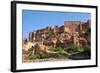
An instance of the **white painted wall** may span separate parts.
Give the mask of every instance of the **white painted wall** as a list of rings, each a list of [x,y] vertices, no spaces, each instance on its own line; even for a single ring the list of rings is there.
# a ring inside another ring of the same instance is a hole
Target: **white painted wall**
[[[10,1],[12,0],[0,0],[0,73],[11,73],[10,70]],[[94,5],[98,5],[99,7],[99,12],[97,13],[100,13],[100,4],[100,0],[28,0],[31,1],[46,2],[58,3],[73,4],[79,4]],[[95,68],[88,68],[74,69],[58,70],[47,71],[43,71],[33,72],[36,73],[100,73],[100,67],[97,67]],[[100,51],[100,47],[99,45],[98,52],[99,54],[98,55],[100,56],[100,53],[99,53]],[[98,21],[100,18],[100,14],[98,15]],[[100,38],[98,38],[99,42],[97,43],[100,43]],[[100,37],[100,33],[99,32],[98,37]],[[29,73],[34,73],[32,72],[26,72]],[[100,25],[98,25],[98,29],[100,26]],[[97,23],[100,24],[100,21]],[[99,56],[99,62],[100,60],[100,58]],[[100,29],[97,30],[100,31]],[[100,62],[99,64],[99,66],[100,66]]]

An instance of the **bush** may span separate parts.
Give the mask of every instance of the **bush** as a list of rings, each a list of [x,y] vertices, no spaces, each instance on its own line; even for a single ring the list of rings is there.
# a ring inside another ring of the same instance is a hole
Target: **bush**
[[[73,48],[68,48],[67,51],[69,53],[74,53],[78,51],[77,49]]]
[[[79,52],[83,52],[84,50],[84,48],[80,46],[81,47],[75,46],[77,45],[73,45],[70,47],[65,49],[65,51],[71,54],[78,53]]]
[[[90,50],[91,46],[90,48],[90,45],[85,45],[84,47],[83,45],[84,51],[86,51]]]
[[[33,55],[33,54],[29,56],[29,60],[38,59],[40,57],[37,53],[37,55]]]
[[[91,49],[90,45],[85,45],[84,48],[84,53],[89,56],[91,56]]]
[[[51,54],[48,56],[51,58],[66,58],[68,56],[65,52],[64,50],[66,49],[59,47],[55,47],[57,48],[50,47],[48,50],[56,52],[60,52],[59,53]]]
[[[49,58],[53,58],[60,59],[65,58],[69,55],[62,53],[58,53],[54,54],[53,52],[53,54],[49,54]]]
[[[39,53],[40,59],[49,58],[49,54],[45,52],[41,52]]]
[[[59,59],[63,58],[66,58],[68,55],[62,53],[58,53],[60,54],[57,54],[57,58],[61,58]]]
[[[79,52],[78,51],[78,47],[74,45],[72,45],[72,46],[66,49],[65,51],[72,54],[73,53]]]
[[[54,47],[49,47],[49,49],[47,50],[53,51],[57,52],[55,51],[61,51],[59,52],[64,51],[64,48],[59,47],[53,48]]]
[[[52,34],[53,36],[53,32],[51,31],[49,31],[48,34],[49,38]]]
[[[31,54],[27,57],[29,57],[29,60],[39,59],[43,59],[48,58],[51,56],[49,54],[43,51],[42,51],[40,52],[39,52],[35,54]]]

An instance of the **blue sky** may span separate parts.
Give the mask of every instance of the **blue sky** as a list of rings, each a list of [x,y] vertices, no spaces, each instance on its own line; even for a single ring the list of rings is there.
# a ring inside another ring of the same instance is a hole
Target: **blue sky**
[[[79,21],[86,22],[89,18],[90,20],[91,16],[90,13],[86,13],[72,12],[63,12],[49,11],[43,11],[29,10],[23,10],[22,13],[22,17],[23,31],[23,38],[27,38],[29,34],[29,32],[35,31],[39,29],[44,28],[48,26],[54,26],[55,25],[60,26],[64,25],[64,21]]]

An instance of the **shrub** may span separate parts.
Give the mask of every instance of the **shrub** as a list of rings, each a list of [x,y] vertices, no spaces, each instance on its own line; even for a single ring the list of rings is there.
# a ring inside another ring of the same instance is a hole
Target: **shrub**
[[[53,32],[51,31],[49,31],[48,34],[49,38],[52,34],[53,36]]]
[[[38,53],[37,55],[33,55],[33,54],[29,56],[29,60],[38,59],[39,57]]]
[[[61,47],[57,47],[55,48],[51,47],[47,50],[58,52],[57,51],[60,53],[50,54],[49,57],[52,58],[66,58],[68,56],[65,52],[64,49],[65,51],[65,49]]]
[[[48,50],[53,51],[57,52],[55,51],[61,51],[59,52],[64,51],[64,48],[60,47],[55,47],[57,48],[52,47],[48,47],[50,48]]]
[[[62,53],[54,53],[56,54],[53,53],[51,54],[49,54],[49,58],[53,58],[60,59],[65,58],[69,55]]]
[[[63,58],[66,58],[68,55],[62,53],[58,53],[60,54],[57,54],[57,58],[61,58],[59,59]]]
[[[41,52],[39,53],[40,59],[49,58],[49,54],[45,52]]]
[[[89,56],[91,56],[91,49],[90,45],[85,45],[84,48],[84,53]]]
[[[73,45],[70,47],[65,49],[65,51],[71,54],[78,53],[78,52],[82,52],[83,50],[83,48],[81,47],[75,46],[77,45]]]
[[[84,51],[86,51],[90,50],[91,46],[90,48],[90,45],[85,45],[84,47],[83,45]]]

